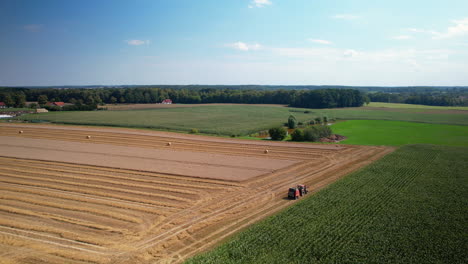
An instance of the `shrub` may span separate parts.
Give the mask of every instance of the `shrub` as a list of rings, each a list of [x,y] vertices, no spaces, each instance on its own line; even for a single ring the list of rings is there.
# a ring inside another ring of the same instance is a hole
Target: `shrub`
[[[321,124],[322,122],[322,118],[320,117],[316,117],[315,120],[316,125],[317,124]]]
[[[278,127],[276,128],[272,128],[268,131],[271,138],[271,139],[276,140],[282,140],[286,137],[287,133],[287,130],[283,127]]]
[[[319,137],[316,129],[314,128],[316,127],[308,127],[310,128],[306,128],[303,132],[303,140],[305,141],[309,141],[314,142],[319,140]]]
[[[195,134],[199,133],[199,130],[195,128],[193,128],[188,132],[191,134]]]
[[[304,131],[301,129],[296,129],[291,135],[291,137],[292,141],[304,141]]]

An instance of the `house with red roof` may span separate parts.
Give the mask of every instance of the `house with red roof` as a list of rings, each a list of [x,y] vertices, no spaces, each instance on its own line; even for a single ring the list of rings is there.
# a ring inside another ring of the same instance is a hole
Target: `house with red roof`
[[[172,104],[172,100],[170,99],[166,99],[162,101],[162,104]]]
[[[50,106],[57,106],[62,107],[66,104],[63,102],[49,102],[45,105]]]
[[[0,102],[0,108],[7,108],[6,104],[4,102]]]

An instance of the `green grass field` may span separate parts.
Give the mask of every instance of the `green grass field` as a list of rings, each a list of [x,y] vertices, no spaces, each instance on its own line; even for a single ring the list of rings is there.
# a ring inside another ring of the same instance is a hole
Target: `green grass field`
[[[333,132],[342,135],[346,135],[347,139],[341,142],[345,144],[366,145],[385,145],[398,146],[408,144],[433,144],[453,146],[468,146],[468,126],[447,125],[420,123],[397,121],[365,120],[351,120],[336,123],[332,127]]]
[[[427,123],[468,125],[468,113],[443,113],[426,113],[416,112],[412,109],[396,109],[399,111],[388,111],[380,109],[364,108],[320,109],[304,109],[268,106],[240,105],[214,105],[212,106],[203,106],[182,108],[112,111],[68,112],[54,112],[26,115],[18,118],[24,120],[43,120],[57,123],[131,127],[179,131],[188,131],[192,128],[198,129],[201,133],[223,135],[247,135],[262,130],[281,125],[287,121],[288,116],[292,114],[300,121],[309,121],[318,116],[326,116],[330,118],[347,119],[395,120]],[[307,110],[311,113],[303,113]]]
[[[392,108],[396,108],[417,109],[424,109],[445,110],[464,110],[468,111],[468,107],[458,106],[449,107],[443,106],[436,106],[418,105],[410,104],[390,103],[376,102],[372,102],[366,106],[371,107],[377,107]]]
[[[466,200],[468,187],[468,148],[427,145],[407,145],[378,161],[357,172],[351,174],[315,194],[310,196],[280,213],[252,226],[210,252],[198,256],[187,261],[188,264],[201,263],[325,263],[437,263],[465,264],[468,259],[468,205]]]
[[[403,121],[425,123],[445,124],[462,125],[468,125],[468,111],[460,111],[460,113],[453,113],[450,111],[440,111],[428,110],[422,111],[419,109],[408,109],[404,108],[383,110],[382,108],[363,107],[361,108],[321,109],[316,109],[312,110],[314,115],[325,116],[332,118],[344,120],[354,120],[358,119],[365,120],[382,120]]]

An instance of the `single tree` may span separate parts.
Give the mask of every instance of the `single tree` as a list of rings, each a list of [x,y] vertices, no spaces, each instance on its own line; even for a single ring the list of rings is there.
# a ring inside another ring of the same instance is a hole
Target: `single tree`
[[[111,96],[110,101],[111,104],[116,104],[117,102],[117,98],[113,96]]]
[[[46,104],[47,104],[48,100],[48,99],[47,95],[39,95],[37,100],[39,105],[42,106]]]
[[[14,104],[16,108],[21,108],[25,107],[26,103],[26,96],[23,91],[18,93],[14,94],[13,99],[15,102]]]
[[[297,127],[298,122],[294,116],[290,115],[288,119],[288,127],[291,129],[293,129]]]
[[[4,103],[5,103],[7,107],[13,107],[15,103],[15,102],[11,96],[10,94],[6,94],[4,98]]]
[[[287,130],[283,127],[276,127],[278,128],[273,128],[269,129],[269,132],[271,139],[276,140],[282,140],[286,137],[287,133]]]

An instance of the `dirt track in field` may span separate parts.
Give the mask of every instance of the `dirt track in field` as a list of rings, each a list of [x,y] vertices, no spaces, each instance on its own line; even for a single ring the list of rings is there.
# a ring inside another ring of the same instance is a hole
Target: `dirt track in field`
[[[301,183],[308,184],[314,192],[344,175],[373,161],[394,150],[385,147],[349,146],[257,142],[126,129],[96,128],[62,126],[8,125],[3,123],[0,127],[0,227],[0,263],[179,263],[188,257],[211,247],[241,229],[295,202],[284,199],[288,187]],[[201,168],[206,168],[206,176]]]

